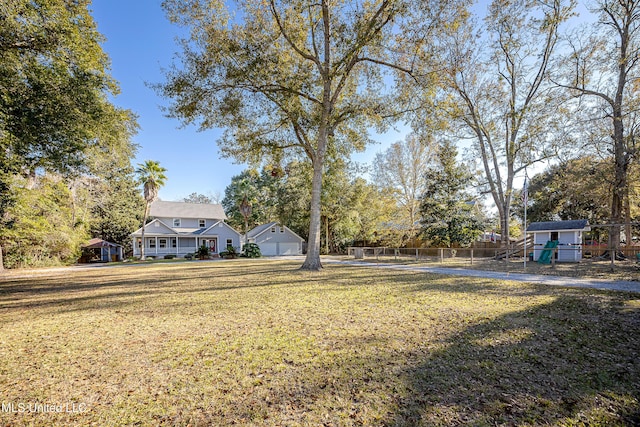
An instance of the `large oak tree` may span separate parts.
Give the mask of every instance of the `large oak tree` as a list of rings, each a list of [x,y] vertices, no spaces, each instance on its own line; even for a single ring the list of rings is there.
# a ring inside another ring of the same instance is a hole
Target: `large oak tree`
[[[331,156],[344,157],[354,150],[362,149],[368,141],[368,129],[390,114],[390,103],[385,99],[386,85],[393,81],[383,70],[390,69],[410,74],[412,54],[409,43],[398,44],[398,39],[410,35],[413,40],[428,40],[427,32],[436,30],[434,22],[441,19],[449,9],[441,6],[451,2],[444,0],[409,2],[397,0],[379,0],[370,2],[289,0],[245,1],[164,0],[163,4],[171,20],[188,28],[191,34],[183,40],[179,65],[166,72],[167,82],[159,87],[164,95],[174,100],[168,113],[189,123],[196,122],[203,129],[223,127],[227,130],[219,142],[223,153],[238,160],[258,162],[266,158],[278,160],[288,156],[307,156],[313,169],[308,250],[302,269],[320,270],[321,188],[326,159]],[[411,7],[422,12],[420,25],[403,32],[403,21]]]

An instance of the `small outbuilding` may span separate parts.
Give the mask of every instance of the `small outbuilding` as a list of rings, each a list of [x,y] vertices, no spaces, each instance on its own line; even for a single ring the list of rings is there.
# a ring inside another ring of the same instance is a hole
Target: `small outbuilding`
[[[247,233],[248,242],[257,244],[260,248],[261,254],[265,256],[292,255],[297,255],[302,254],[304,240],[298,235],[285,226],[279,225],[276,221],[270,223],[261,225],[254,228]]]
[[[565,221],[557,221],[535,222],[530,224],[527,228],[526,233],[533,234],[534,240],[533,257],[536,262],[542,254],[547,243],[557,241],[556,261],[561,262],[579,262],[582,258],[582,252],[583,232],[590,231],[588,220],[567,220]]]
[[[80,263],[99,262],[114,262],[123,260],[123,246],[115,243],[110,242],[97,238],[93,238],[86,244],[81,246],[83,252],[79,261]]]

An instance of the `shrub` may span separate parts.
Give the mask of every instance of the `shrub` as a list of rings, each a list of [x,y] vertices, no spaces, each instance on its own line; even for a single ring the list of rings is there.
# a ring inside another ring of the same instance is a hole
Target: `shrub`
[[[255,243],[248,243],[244,245],[243,250],[243,256],[249,258],[257,258],[261,257],[261,252],[259,246]]]
[[[224,258],[227,258],[232,259],[237,258],[238,254],[237,250],[232,246],[227,246],[226,250],[221,252],[220,251],[220,256]]]
[[[189,260],[193,259],[194,255],[190,253],[186,253],[188,254],[185,254],[184,258],[188,260]]]
[[[210,257],[210,248],[207,246],[203,244],[201,247],[199,247],[196,253],[200,260],[206,259]]]
[[[168,254],[164,256],[164,259],[172,259],[176,258],[176,255],[174,254]]]

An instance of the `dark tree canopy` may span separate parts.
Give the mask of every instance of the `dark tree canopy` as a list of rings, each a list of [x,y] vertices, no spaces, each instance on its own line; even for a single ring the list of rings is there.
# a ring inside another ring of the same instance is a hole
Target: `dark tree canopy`
[[[439,146],[436,156],[435,164],[427,170],[424,177],[426,183],[420,206],[422,230],[422,235],[436,245],[444,245],[448,247],[455,244],[465,246],[471,244],[483,231],[484,225],[474,211],[476,207],[475,199],[467,192],[473,177],[465,165],[456,162],[457,150],[451,142],[445,141]]]
[[[98,142],[97,130],[111,124],[113,108],[106,98],[108,92],[115,93],[117,88],[108,74],[108,59],[99,45],[102,39],[88,10],[89,1],[40,0],[32,1],[9,1],[0,11],[0,141],[2,148],[2,165],[5,170],[21,171],[39,168],[63,172],[83,165],[85,147]]]

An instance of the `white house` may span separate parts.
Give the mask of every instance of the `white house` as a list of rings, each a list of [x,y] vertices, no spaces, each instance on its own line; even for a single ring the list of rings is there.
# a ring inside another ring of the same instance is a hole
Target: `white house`
[[[290,229],[275,222],[271,222],[254,228],[247,233],[249,243],[256,243],[260,248],[261,254],[265,256],[286,255],[297,255],[302,254],[304,240]]]
[[[227,246],[232,246],[239,251],[241,243],[241,235],[223,221],[227,218],[221,205],[217,204],[203,204],[157,201],[150,205],[150,217],[155,218],[145,226],[145,255],[154,257],[174,254],[179,258],[189,253],[193,253],[203,244],[209,247],[212,254],[216,254],[226,249]],[[140,256],[142,228],[132,234],[134,256]]]
[[[538,260],[543,251],[546,244],[550,241],[558,241],[557,262],[577,262],[581,260],[582,256],[583,231],[590,231],[587,220],[569,220],[567,221],[558,221],[536,222],[530,224],[527,228],[527,233],[534,234],[534,260]]]

